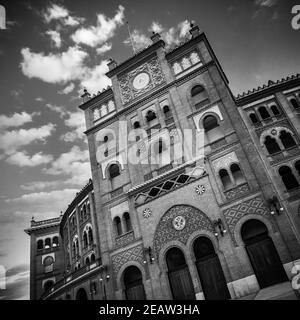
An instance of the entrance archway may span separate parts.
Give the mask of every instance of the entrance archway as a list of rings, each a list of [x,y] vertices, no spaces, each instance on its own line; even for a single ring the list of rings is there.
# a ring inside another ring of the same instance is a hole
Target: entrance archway
[[[146,298],[143,284],[142,275],[141,271],[135,266],[130,266],[125,270],[124,275],[125,295],[127,300],[146,300]]]
[[[80,288],[77,293],[76,296],[76,300],[88,300],[87,294],[85,290],[86,289]]]
[[[206,300],[226,300],[231,298],[220,262],[218,256],[215,251],[214,247],[210,239],[206,237],[199,237],[194,241],[193,248],[196,260],[196,265],[201,282],[202,287],[204,295]]]
[[[168,270],[168,275],[171,289],[174,300],[180,300],[195,299],[195,295],[193,285],[187,264],[184,256],[182,251],[178,248],[175,247],[168,250],[166,254],[166,259]]]
[[[251,263],[258,282],[261,289],[275,284],[283,282],[288,281],[288,279],[279,256],[272,240],[269,236],[267,227],[261,222],[258,220],[252,219],[245,222],[242,227],[241,231],[241,235],[243,240],[245,244],[245,247]]]

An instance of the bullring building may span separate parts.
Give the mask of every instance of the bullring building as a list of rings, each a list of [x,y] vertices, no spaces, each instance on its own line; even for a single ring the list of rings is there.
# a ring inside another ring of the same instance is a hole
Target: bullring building
[[[31,221],[31,226],[25,231],[31,236],[31,299],[51,299],[55,300],[78,299],[238,299],[273,285],[292,280],[292,267],[300,262],[300,74],[272,82],[235,97],[231,91],[226,77],[204,33],[195,25],[191,25],[189,39],[168,51],[159,34],[151,34],[152,44],[120,64],[110,59],[108,75],[113,85],[92,97],[85,89],[80,107],[85,116],[92,177],[58,218],[42,221]],[[199,133],[203,140],[193,139]],[[186,139],[185,132],[194,133]],[[136,161],[129,161],[130,155]]]

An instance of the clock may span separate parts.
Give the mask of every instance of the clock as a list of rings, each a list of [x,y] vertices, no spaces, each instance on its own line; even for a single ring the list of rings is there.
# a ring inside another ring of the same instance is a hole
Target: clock
[[[135,90],[140,90],[144,88],[149,84],[150,80],[149,74],[145,72],[142,72],[135,76],[132,83]]]

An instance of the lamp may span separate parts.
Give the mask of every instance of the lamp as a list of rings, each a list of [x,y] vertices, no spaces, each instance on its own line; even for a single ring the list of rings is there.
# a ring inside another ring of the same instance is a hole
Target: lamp
[[[108,267],[107,265],[102,265],[100,268],[100,277],[99,281],[103,281],[104,278],[106,278],[107,282],[110,278]]]
[[[149,247],[144,249],[145,258],[143,262],[144,262],[145,265],[147,262],[147,256],[149,257],[149,261],[151,265],[155,259],[154,259],[152,250],[150,246]]]
[[[218,219],[213,221],[213,222],[215,233],[214,233],[216,237],[218,237],[218,233],[220,232],[220,233],[223,238],[224,234],[228,231],[224,228],[223,222],[220,218]],[[219,232],[218,231],[219,228]]]
[[[271,216],[272,215],[276,214],[275,213],[276,211],[277,215],[280,215],[284,210],[284,209],[281,205],[277,197],[275,196],[274,196],[270,199],[269,199],[268,203]]]

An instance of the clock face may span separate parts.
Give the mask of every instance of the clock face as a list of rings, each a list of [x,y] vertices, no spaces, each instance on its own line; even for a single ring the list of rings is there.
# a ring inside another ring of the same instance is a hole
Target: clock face
[[[133,80],[133,86],[136,90],[140,90],[144,88],[149,84],[150,78],[148,74],[149,73],[144,72],[140,72]]]

